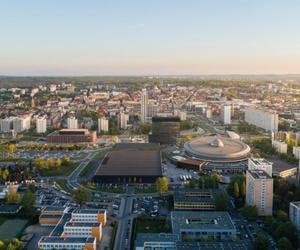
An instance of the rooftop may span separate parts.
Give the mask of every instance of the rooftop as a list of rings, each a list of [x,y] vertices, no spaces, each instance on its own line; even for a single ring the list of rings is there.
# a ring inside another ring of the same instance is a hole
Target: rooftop
[[[160,150],[148,150],[145,148],[141,149],[126,149],[109,152],[103,160],[101,164],[96,171],[96,175],[105,176],[133,176],[131,175],[140,176],[160,176],[162,175]]]
[[[67,222],[65,225],[65,227],[98,227],[102,224],[100,223],[81,222]]]
[[[248,170],[248,171],[251,175],[253,178],[258,179],[272,179],[272,177],[264,171],[262,170]]]
[[[81,244],[88,243],[94,243],[96,239],[93,237],[66,237],[48,236],[42,236],[40,240],[41,243],[83,243]]]
[[[76,209],[71,213],[78,214],[101,214],[106,212],[106,210],[104,209]]]
[[[136,247],[141,246],[139,247],[144,246],[144,243],[147,242],[177,242],[179,239],[178,235],[169,233],[138,233],[136,239]]]
[[[214,201],[213,197],[213,193],[212,190],[208,189],[200,189],[198,190],[189,190],[181,191],[183,190],[177,191],[175,192],[174,197],[174,202],[204,202],[202,201],[208,202],[212,202]]]
[[[171,214],[171,218],[173,233],[180,235],[181,230],[235,230],[235,227],[228,212],[218,212],[214,211],[206,212],[195,212],[191,211],[187,212],[183,211],[172,211]]]

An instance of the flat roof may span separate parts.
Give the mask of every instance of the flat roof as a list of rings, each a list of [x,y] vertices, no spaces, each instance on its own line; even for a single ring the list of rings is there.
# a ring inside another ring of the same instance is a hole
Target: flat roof
[[[228,212],[210,211],[203,211],[199,212],[189,211],[188,212],[184,211],[171,211],[171,218],[173,233],[180,235],[181,230],[201,230],[205,231],[222,230],[234,230],[236,229],[234,225]]]
[[[160,150],[149,150],[144,148],[142,149],[125,149],[114,151],[109,152],[103,160],[97,170],[95,175],[98,176],[160,176],[162,175]]]
[[[62,212],[66,210],[66,207],[60,206],[47,206],[41,211],[58,211]]]
[[[194,203],[201,202],[214,202],[214,195],[212,191],[213,190],[207,189],[197,189],[195,190],[181,190],[175,191],[174,196],[174,202],[190,202]]]
[[[66,237],[48,236],[42,236],[39,242],[42,243],[62,243],[60,244],[67,243],[83,243],[81,244],[90,243],[94,243],[96,239],[94,238],[96,237]]]
[[[42,214],[38,217],[41,219],[45,219],[43,218],[48,219],[55,218],[59,219],[63,216],[59,214]]]
[[[258,179],[272,179],[272,177],[264,171],[262,170],[248,170],[248,171],[251,175],[253,178]]]
[[[179,236],[175,234],[169,233],[138,233],[136,239],[136,247],[138,246],[143,247],[145,242],[176,242],[179,240]]]
[[[98,227],[102,224],[98,222],[97,223],[87,222],[86,222],[68,222],[63,226],[68,227]]]
[[[101,214],[106,212],[106,210],[104,209],[76,209],[71,213],[78,214]]]

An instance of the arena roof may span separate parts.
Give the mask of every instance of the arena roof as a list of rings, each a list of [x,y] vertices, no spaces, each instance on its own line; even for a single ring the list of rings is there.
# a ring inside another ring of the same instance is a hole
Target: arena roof
[[[185,143],[184,147],[186,154],[197,158],[198,159],[215,162],[227,162],[244,160],[249,156],[250,152],[250,147],[246,144],[239,140],[233,139],[227,137],[215,136],[202,136],[204,137],[199,137],[191,141]]]
[[[150,150],[145,148],[143,149],[124,149],[110,152],[106,156],[101,163],[97,170],[95,175],[102,176],[162,176],[161,162],[161,158],[159,150]]]

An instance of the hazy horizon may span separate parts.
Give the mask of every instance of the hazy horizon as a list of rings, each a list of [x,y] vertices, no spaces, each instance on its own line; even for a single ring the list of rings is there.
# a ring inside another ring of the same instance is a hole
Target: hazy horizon
[[[290,1],[260,1],[256,0],[202,1],[157,0],[149,1],[98,1],[60,0],[45,1],[30,0],[0,2],[1,14],[0,18],[1,36],[0,59],[0,75],[7,76],[151,76],[165,76],[238,75],[300,75],[300,35],[298,31],[300,24],[300,2]]]

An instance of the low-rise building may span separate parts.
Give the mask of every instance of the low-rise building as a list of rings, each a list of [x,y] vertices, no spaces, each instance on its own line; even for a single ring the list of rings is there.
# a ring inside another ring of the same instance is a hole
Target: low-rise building
[[[96,250],[96,238],[92,237],[59,237],[49,236],[45,236],[40,239],[38,243],[38,247],[44,250],[54,250],[52,249],[60,250],[69,249],[69,250],[73,249],[78,250]]]
[[[106,226],[107,216],[106,210],[102,209],[77,209],[72,212],[71,222],[76,222],[94,223],[98,223],[96,222],[102,223],[103,227],[105,224]]]
[[[50,143],[95,143],[97,139],[97,136],[95,131],[90,132],[86,129],[64,129],[57,131],[53,132],[47,136],[47,142]]]
[[[206,189],[200,189],[198,190],[186,190],[184,191],[180,190],[175,192],[174,195],[174,209],[177,210],[213,210],[215,209],[214,196],[212,190]]]
[[[194,240],[209,240],[207,239],[216,240],[234,240],[236,237],[236,229],[234,224],[228,212],[224,212],[208,211],[199,213],[194,211],[175,211],[171,213],[171,218],[172,228],[173,234],[177,234],[181,240],[185,240],[189,239]]]
[[[97,241],[100,241],[102,237],[102,224],[98,222],[95,223],[91,222],[76,222],[70,221],[72,222],[67,222],[64,226],[63,236],[66,237],[95,237]]]
[[[138,233],[136,238],[135,245],[135,250],[156,250],[160,249],[167,250],[176,250],[176,242],[179,240],[178,235],[169,233]]]
[[[287,144],[284,142],[279,141],[275,140],[272,140],[272,145],[275,150],[280,153],[287,154]]]

